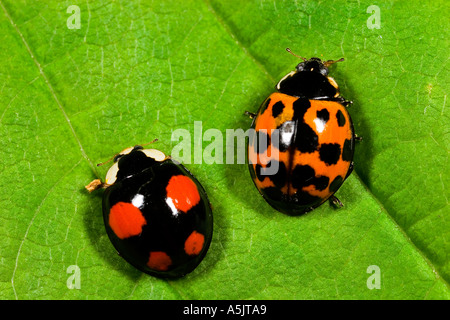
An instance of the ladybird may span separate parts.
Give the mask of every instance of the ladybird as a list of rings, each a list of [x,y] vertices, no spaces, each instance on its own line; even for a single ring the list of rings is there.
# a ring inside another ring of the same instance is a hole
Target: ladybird
[[[109,238],[118,253],[129,263],[141,271],[160,278],[176,278],[184,276],[194,270],[206,255],[212,238],[213,230],[213,217],[210,203],[203,187],[185,167],[157,149],[145,149],[141,146],[134,146],[124,150],[114,157],[114,163],[107,172],[104,184],[98,178],[85,187],[90,191],[100,188],[105,188],[102,204],[104,223]]]
[[[276,86],[276,92],[272,93],[262,104],[257,113],[245,112],[253,119],[252,126],[254,135],[248,139],[248,164],[250,173],[255,185],[265,200],[275,209],[289,215],[299,215],[313,210],[329,199],[334,203],[343,206],[334,194],[353,170],[353,156],[356,137],[354,133],[353,124],[346,107],[353,102],[345,100],[340,94],[338,85],[334,79],[328,75],[330,65],[344,59],[323,61],[315,57],[308,59],[296,56],[304,60],[296,66],[296,70],[289,73],[280,80]]]

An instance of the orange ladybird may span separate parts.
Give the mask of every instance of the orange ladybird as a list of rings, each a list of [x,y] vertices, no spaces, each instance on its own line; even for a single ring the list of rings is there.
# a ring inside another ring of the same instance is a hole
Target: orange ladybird
[[[319,58],[303,59],[304,61],[297,65],[296,70],[289,73],[279,81],[276,87],[277,91],[273,93],[264,101],[256,114],[247,112],[253,119],[252,127],[254,130],[249,139],[248,150],[249,170],[255,185],[266,201],[277,210],[290,215],[298,215],[312,210],[329,199],[338,204],[343,205],[334,195],[352,171],[355,140],[359,139],[355,135],[351,118],[346,107],[352,103],[341,96],[336,81],[328,75],[328,66],[343,59],[335,61],[323,61]]]

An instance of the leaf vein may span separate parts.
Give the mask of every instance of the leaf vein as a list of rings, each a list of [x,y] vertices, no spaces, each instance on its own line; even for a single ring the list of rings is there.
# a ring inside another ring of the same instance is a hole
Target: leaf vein
[[[48,191],[39,204],[36,209],[28,225],[20,244],[16,255],[15,264],[12,275],[11,282],[11,283],[16,300],[18,299],[18,296],[15,287],[14,280],[16,272],[18,265],[19,259],[23,245],[25,241],[26,240],[30,229],[33,224],[35,219],[37,215],[40,211],[43,204],[58,184],[69,174],[79,165],[82,159],[81,157],[80,160],[71,168],[56,181]]]
[[[450,289],[450,285],[445,278],[441,276],[434,265],[431,261],[426,253],[420,250],[401,225],[399,225],[397,221],[392,214],[390,214],[383,204],[369,188],[363,181],[359,176],[355,170],[353,174],[359,181],[369,193],[372,198],[376,200],[383,212],[385,212],[388,217],[397,228],[402,234],[406,240],[420,255],[428,265],[437,277],[437,279],[441,279],[446,286],[446,287]],[[262,70],[269,80],[273,82],[276,82],[275,78],[271,75],[265,65],[257,60],[239,39],[239,37],[235,34],[227,23],[213,7],[209,1],[210,0],[204,0],[210,11],[230,36],[236,43],[255,64],[258,68]],[[445,105],[445,99],[442,111],[443,112]],[[399,58],[397,53],[397,57]]]
[[[22,33],[18,27],[14,22],[11,16],[4,5],[2,1],[0,0],[0,5],[5,15],[21,39],[25,47],[34,63],[38,69],[41,76],[45,82],[48,88],[60,111],[63,115],[66,122],[69,127],[71,132],[79,147],[80,151],[82,155],[87,161],[94,173],[98,175],[94,165],[87,155],[83,147],[79,138],[76,133],[66,112],[63,106],[57,96],[52,84],[50,82],[44,71],[44,70],[40,63],[37,59],[28,43]]]

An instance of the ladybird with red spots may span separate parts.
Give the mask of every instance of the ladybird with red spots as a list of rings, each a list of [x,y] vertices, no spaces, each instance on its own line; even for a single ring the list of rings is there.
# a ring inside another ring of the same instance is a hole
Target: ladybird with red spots
[[[114,157],[114,163],[107,173],[104,184],[98,178],[85,187],[90,191],[100,188],[106,188],[103,197],[103,214],[106,231],[114,247],[125,260],[138,269],[151,275],[164,278],[175,278],[183,276],[194,270],[206,255],[212,238],[213,228],[213,218],[210,203],[203,187],[186,168],[157,149],[145,149],[141,146],[135,146],[124,150]]]
[[[336,81],[328,75],[328,66],[343,59],[335,61],[323,61],[319,58],[303,59],[303,62],[298,64],[295,71],[289,73],[279,81],[276,87],[277,91],[273,93],[264,101],[256,114],[247,112],[253,119],[252,127],[255,134],[249,138],[248,149],[249,170],[255,185],[266,201],[277,210],[290,215],[299,215],[312,210],[329,199],[339,205],[343,204],[333,195],[352,171],[355,140],[356,139],[351,118],[346,108],[351,102],[344,99],[340,94]]]

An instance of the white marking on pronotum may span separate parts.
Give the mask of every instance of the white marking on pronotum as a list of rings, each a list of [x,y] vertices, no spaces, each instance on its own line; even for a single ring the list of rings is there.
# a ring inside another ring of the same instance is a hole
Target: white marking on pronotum
[[[328,80],[331,85],[336,89],[338,89],[338,85],[334,78],[330,77],[328,77]]]
[[[105,178],[105,182],[108,186],[109,185],[113,184],[116,180],[118,171],[119,171],[118,162],[117,162],[113,164],[108,171]]]
[[[280,85],[282,81],[283,81],[287,78],[292,76],[297,72],[295,71],[291,71],[291,72],[284,76],[278,83],[276,87],[278,91],[280,89]]]
[[[152,158],[155,160],[159,162],[163,161],[166,159],[166,155],[162,152],[156,149],[144,149],[140,151],[144,152],[147,156],[148,157]]]

